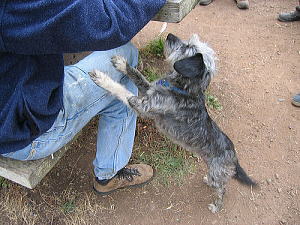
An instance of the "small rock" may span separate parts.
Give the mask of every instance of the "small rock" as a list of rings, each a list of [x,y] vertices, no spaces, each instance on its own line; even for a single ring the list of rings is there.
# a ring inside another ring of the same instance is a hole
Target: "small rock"
[[[282,189],[280,188],[278,188],[277,191],[279,193],[281,193]]]
[[[285,101],[285,99],[281,98],[279,98],[278,101],[281,102]]]
[[[279,179],[279,176],[276,172],[275,177],[277,179]]]
[[[268,178],[270,179],[265,180],[267,181],[267,184],[271,184],[272,180],[273,179]]]

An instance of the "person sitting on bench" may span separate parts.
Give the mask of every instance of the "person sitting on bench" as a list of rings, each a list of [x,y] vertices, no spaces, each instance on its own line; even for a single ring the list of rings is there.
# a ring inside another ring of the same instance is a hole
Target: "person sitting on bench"
[[[136,123],[136,117],[135,113],[118,100],[110,95],[103,89],[94,84],[87,73],[95,69],[106,72],[115,80],[122,83],[128,89],[137,95],[137,88],[127,77],[114,69],[110,61],[111,57],[115,55],[123,55],[131,66],[137,66],[138,60],[138,50],[129,42],[156,14],[165,3],[165,0],[95,0],[85,1],[81,0],[71,1],[52,0],[30,1],[17,0],[13,1],[4,0],[0,2],[0,20],[1,24],[0,39],[0,152],[2,156],[18,160],[35,160],[49,156],[64,146],[96,115],[100,115],[95,158],[93,162],[95,175],[94,188],[97,192],[105,194],[120,188],[143,184],[150,180],[153,175],[153,169],[148,165],[143,164],[127,165],[131,156],[133,147]],[[73,53],[83,51],[95,51],[74,65],[64,66],[63,53]]]

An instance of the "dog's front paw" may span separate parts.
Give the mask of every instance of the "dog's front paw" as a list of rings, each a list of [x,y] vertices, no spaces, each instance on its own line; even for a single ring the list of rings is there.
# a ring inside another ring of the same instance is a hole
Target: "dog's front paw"
[[[125,58],[119,55],[115,55],[117,56],[113,56],[111,59],[111,61],[114,67],[119,71],[124,74],[128,73],[127,72],[126,67],[127,63]]]
[[[88,73],[93,81],[99,86],[103,87],[107,86],[106,85],[111,79],[108,75],[100,71],[96,70],[93,71]]]

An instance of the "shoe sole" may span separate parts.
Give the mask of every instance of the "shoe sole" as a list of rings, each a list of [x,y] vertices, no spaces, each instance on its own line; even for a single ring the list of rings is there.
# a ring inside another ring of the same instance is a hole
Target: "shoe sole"
[[[153,168],[153,176],[148,180],[142,183],[133,185],[126,186],[115,189],[108,192],[101,192],[95,189],[94,185],[93,188],[93,190],[99,195],[104,196],[108,195],[114,192],[122,189],[131,188],[136,188],[141,187],[151,182],[153,179],[155,175],[155,172]]]
[[[292,100],[292,104],[295,106],[300,107],[300,102],[298,102],[294,100]]]
[[[282,17],[278,17],[278,20],[281,22],[293,22],[293,20],[281,18]]]
[[[213,2],[208,2],[210,3],[200,3],[199,5],[203,6],[207,6]]]

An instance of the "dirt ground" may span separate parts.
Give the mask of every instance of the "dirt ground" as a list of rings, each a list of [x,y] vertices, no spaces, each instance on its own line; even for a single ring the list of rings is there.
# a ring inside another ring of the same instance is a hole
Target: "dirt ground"
[[[224,109],[211,113],[214,119],[235,144],[241,164],[252,178],[259,182],[260,189],[254,190],[241,185],[234,180],[229,183],[224,208],[219,214],[212,214],[206,206],[212,201],[212,192],[202,181],[206,168],[201,162],[195,172],[187,176],[181,185],[160,186],[152,183],[140,189],[123,190],[106,197],[99,196],[92,192],[92,162],[94,154],[97,128],[95,121],[89,124],[67,154],[59,163],[44,179],[36,189],[31,191],[10,182],[10,188],[0,190],[1,199],[0,205],[7,205],[0,210],[3,224],[75,224],[132,225],[211,225],[300,225],[300,108],[292,106],[290,99],[295,94],[300,92],[300,22],[282,23],[276,19],[279,12],[294,10],[297,0],[250,0],[250,9],[245,11],[239,10],[233,0],[216,0],[207,7],[198,6],[179,24],[168,24],[166,33],[173,33],[186,40],[192,33],[196,33],[216,51],[218,59],[218,73],[211,83],[210,92],[219,99]],[[161,22],[151,22],[133,39],[136,46],[142,47],[157,36],[162,26]],[[63,208],[72,207],[72,199],[78,203],[75,213],[58,212],[56,207],[64,203],[64,197],[70,203]],[[70,62],[74,62],[78,59],[69,55],[65,58]]]

